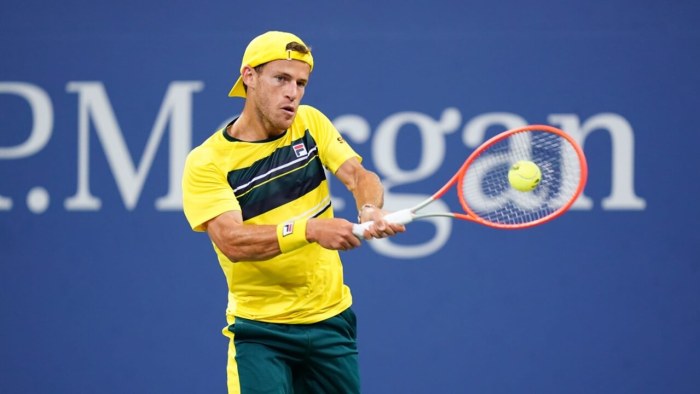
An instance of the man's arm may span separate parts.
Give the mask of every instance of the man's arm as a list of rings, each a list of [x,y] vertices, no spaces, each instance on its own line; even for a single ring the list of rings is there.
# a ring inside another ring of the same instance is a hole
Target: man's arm
[[[211,239],[227,258],[232,261],[261,261],[270,259],[282,253],[279,242],[276,225],[260,225],[244,224],[240,211],[228,211],[206,222],[204,226]],[[383,187],[378,176],[374,173],[365,169],[356,158],[350,158],[337,170],[336,175],[353,194],[362,221],[372,220],[376,223],[365,232],[365,237],[384,238],[405,230],[404,225],[388,224],[382,218],[386,212],[381,209],[383,205]],[[325,248],[333,250],[349,250],[362,244],[352,232],[353,223],[341,218],[326,219],[314,218],[307,221],[305,235],[307,242],[317,242]]]
[[[364,168],[358,159],[353,157],[349,159],[341,165],[335,174],[353,195],[358,211],[358,215],[360,222],[372,220],[375,223],[365,233],[365,238],[382,238],[395,235],[397,233],[405,231],[405,226],[398,224],[390,224],[383,220],[384,215],[388,213],[382,209],[384,193],[380,178],[374,173]]]
[[[275,225],[244,225],[241,211],[228,211],[208,221],[205,225],[207,233],[216,246],[233,262],[242,261],[260,261],[269,259],[281,253]]]
[[[261,225],[243,224],[241,211],[228,211],[212,219],[205,224],[206,230],[211,239],[227,258],[233,262],[242,261],[265,261],[282,253],[276,225]],[[308,242],[316,242],[325,248],[333,250],[349,250],[361,245],[361,242],[352,233],[353,224],[345,219],[322,219],[316,218],[307,220],[305,237]]]

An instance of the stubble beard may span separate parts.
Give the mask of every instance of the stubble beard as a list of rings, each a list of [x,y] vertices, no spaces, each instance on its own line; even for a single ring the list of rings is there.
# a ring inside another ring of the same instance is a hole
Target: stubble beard
[[[267,130],[276,134],[280,134],[289,128],[293,122],[296,115],[296,113],[289,119],[280,114],[275,113],[277,112],[270,103],[265,100],[262,100],[257,103],[257,113],[263,124],[266,129]]]

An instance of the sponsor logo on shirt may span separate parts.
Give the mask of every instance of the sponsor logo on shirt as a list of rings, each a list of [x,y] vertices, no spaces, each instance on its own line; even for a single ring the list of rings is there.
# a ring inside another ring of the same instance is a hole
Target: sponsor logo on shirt
[[[297,158],[303,157],[307,155],[307,151],[305,146],[303,143],[299,143],[292,146],[295,154]]]

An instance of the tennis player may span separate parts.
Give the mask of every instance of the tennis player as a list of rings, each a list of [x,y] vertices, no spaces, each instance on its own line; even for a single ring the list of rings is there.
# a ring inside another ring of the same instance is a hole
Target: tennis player
[[[360,157],[340,135],[326,116],[312,106],[300,105],[314,64],[310,48],[298,37],[290,33],[271,31],[254,38],[244,52],[239,77],[228,96],[245,98],[244,108],[240,116],[210,137],[188,155],[183,176],[183,200],[184,212],[192,230],[208,232],[228,285],[227,327],[222,331],[230,339],[227,370],[228,393],[357,393],[360,389],[356,335],[356,318],[351,308],[351,292],[343,280],[343,269],[338,251],[346,251],[360,246],[361,242],[352,232],[352,222],[334,217],[324,166],[352,192],[359,212],[359,220],[376,222],[364,234],[365,238],[384,238],[404,231],[404,227],[383,221],[383,188],[377,175],[362,166]]]

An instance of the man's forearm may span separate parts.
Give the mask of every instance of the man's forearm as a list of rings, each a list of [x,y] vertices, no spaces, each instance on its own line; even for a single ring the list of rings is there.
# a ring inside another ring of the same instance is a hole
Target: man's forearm
[[[383,205],[383,201],[384,193],[380,178],[373,172],[369,171],[365,171],[359,175],[355,187],[351,191],[355,200],[358,211],[365,205],[369,204],[380,209]]]

